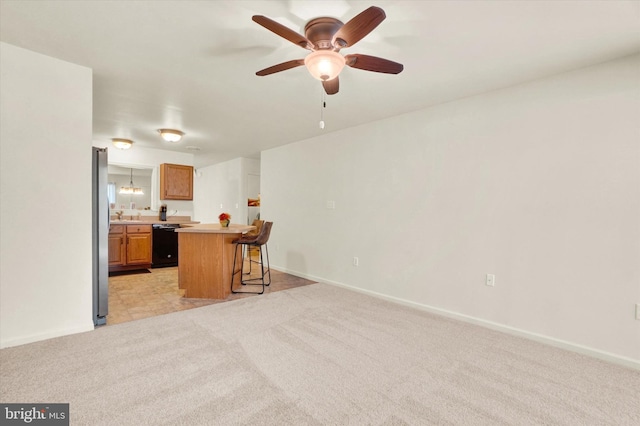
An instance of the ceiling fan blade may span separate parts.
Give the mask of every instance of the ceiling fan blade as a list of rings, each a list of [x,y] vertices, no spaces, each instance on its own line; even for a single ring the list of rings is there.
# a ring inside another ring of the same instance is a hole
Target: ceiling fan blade
[[[403,65],[402,64],[378,57],[360,54],[351,54],[345,56],[346,65],[355,68],[374,72],[394,74],[398,74],[403,71]]]
[[[253,15],[252,20],[267,29],[278,35],[303,48],[310,50],[314,50],[313,45],[307,38],[283,25],[271,19],[261,15]]]
[[[380,24],[386,17],[384,10],[378,7],[372,6],[350,20],[336,32],[332,40],[333,46],[339,49],[352,46],[368,34]]]
[[[332,95],[338,93],[339,89],[339,77],[335,77],[334,79],[323,81],[322,82],[323,87],[327,95]]]
[[[260,76],[264,76],[283,71],[303,65],[304,65],[304,59],[296,59],[298,60],[293,60],[278,64],[264,69],[257,72],[256,71],[256,75]]]

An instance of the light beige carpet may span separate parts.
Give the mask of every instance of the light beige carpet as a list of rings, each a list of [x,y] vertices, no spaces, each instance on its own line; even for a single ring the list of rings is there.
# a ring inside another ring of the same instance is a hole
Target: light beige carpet
[[[640,425],[640,372],[552,347],[431,314],[326,284],[313,285],[107,327],[86,333],[0,350],[0,401],[5,402],[69,402],[72,425],[202,425],[235,424],[302,425],[426,425]]]

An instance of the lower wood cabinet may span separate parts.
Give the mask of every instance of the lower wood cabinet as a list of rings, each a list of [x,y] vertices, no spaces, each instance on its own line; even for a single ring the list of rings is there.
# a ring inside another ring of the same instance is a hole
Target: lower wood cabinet
[[[109,271],[115,271],[122,270],[143,269],[151,267],[152,259],[152,225],[111,225],[108,241],[109,241]]]
[[[126,227],[122,225],[111,225],[108,238],[108,261],[109,267],[114,266],[124,265],[126,262],[125,228]]]

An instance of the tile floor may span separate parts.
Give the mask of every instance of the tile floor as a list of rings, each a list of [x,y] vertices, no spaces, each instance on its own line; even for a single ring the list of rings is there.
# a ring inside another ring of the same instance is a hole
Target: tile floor
[[[178,289],[178,267],[165,268],[151,269],[129,274],[109,277],[109,313],[107,317],[107,325],[111,325],[182,310],[195,308],[245,297],[255,297],[260,295],[232,294],[225,300],[183,298],[184,290]],[[265,288],[265,294],[271,292],[312,284],[315,282],[273,270],[271,286]]]

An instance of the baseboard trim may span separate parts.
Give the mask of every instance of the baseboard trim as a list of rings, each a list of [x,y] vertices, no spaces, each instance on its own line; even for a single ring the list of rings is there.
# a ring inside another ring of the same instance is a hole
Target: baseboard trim
[[[44,333],[39,333],[6,340],[0,341],[0,349],[2,349],[36,342],[73,334],[81,333],[94,330],[94,325],[90,320],[87,324],[71,328],[48,331]]]
[[[455,319],[512,335],[525,338],[542,343],[620,365],[640,371],[640,360],[633,359],[574,343],[498,323],[432,306],[356,287],[339,282],[279,267],[273,266],[273,269],[292,275],[311,280],[347,289],[411,307],[432,313]]]

